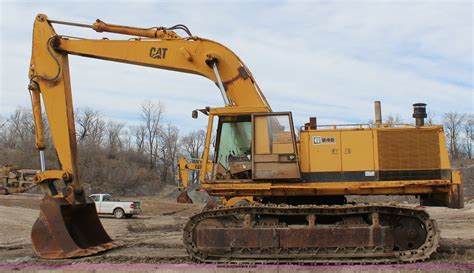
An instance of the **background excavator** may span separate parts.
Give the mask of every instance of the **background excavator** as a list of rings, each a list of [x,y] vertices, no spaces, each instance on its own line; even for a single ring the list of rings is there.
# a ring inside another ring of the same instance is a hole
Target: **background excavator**
[[[51,20],[39,13],[34,22],[32,56],[29,74],[36,133],[36,146],[40,153],[41,172],[34,178],[45,194],[40,207],[40,214],[32,229],[32,242],[36,253],[42,258],[65,258],[86,256],[119,246],[107,234],[98,219],[94,204],[84,193],[77,164],[77,150],[68,62],[68,55],[75,55],[200,75],[216,83],[225,103],[225,107],[207,107],[193,111],[193,118],[201,113],[209,117],[204,152],[197,162],[180,161],[181,179],[180,188],[187,190],[187,170],[200,170],[200,188],[212,196],[221,197],[221,204],[192,216],[184,228],[183,241],[185,248],[195,261],[205,262],[260,263],[379,263],[412,262],[427,259],[435,251],[439,241],[439,228],[423,208],[390,204],[348,204],[345,195],[419,195],[421,204],[458,208],[463,207],[460,172],[451,169],[442,126],[424,126],[425,104],[415,104],[414,115],[416,126],[408,125],[389,128],[382,124],[378,106],[376,126],[356,125],[319,126],[314,118],[295,132],[291,112],[273,112],[251,73],[238,56],[221,44],[192,35],[187,27],[178,25],[168,28],[138,28],[107,24],[99,20],[91,25]],[[90,28],[98,32],[106,32],[134,36],[129,40],[85,39],[58,35],[53,28],[53,23]],[[43,152],[45,148],[41,100],[44,106],[53,142],[60,164],[59,170],[46,169]],[[183,31],[186,35],[182,38],[174,30]]]

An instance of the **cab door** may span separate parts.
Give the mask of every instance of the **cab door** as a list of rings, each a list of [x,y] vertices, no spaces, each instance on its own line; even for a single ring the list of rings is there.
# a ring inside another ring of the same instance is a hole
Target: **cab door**
[[[300,178],[300,174],[292,116],[290,112],[281,112],[279,113],[261,113],[252,115],[252,124],[253,128],[252,133],[252,179],[295,179]]]

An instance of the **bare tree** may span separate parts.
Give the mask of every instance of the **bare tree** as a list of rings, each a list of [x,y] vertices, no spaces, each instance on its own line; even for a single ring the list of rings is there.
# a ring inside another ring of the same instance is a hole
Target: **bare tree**
[[[174,181],[176,176],[176,165],[178,154],[178,148],[179,132],[178,128],[170,124],[168,124],[166,128],[160,133],[159,142],[160,151],[159,156],[161,167],[160,174],[161,172],[161,180],[169,183]]]
[[[8,121],[8,119],[6,119],[2,116],[0,114],[0,129],[3,129],[7,123]]]
[[[403,123],[402,122],[401,118],[398,113],[395,116],[391,114],[390,114],[384,118],[384,124],[385,124],[389,127],[395,127],[395,125]]]
[[[124,124],[122,123],[117,122],[113,121],[109,121],[107,124],[106,130],[107,138],[107,143],[109,152],[109,156],[115,154],[115,153],[123,148],[123,145],[121,137],[124,126]]]
[[[82,142],[88,135],[92,129],[92,127],[95,121],[99,115],[99,113],[95,111],[88,107],[87,107],[83,109],[77,109],[75,112],[76,130],[77,138],[78,142]]]
[[[160,132],[160,124],[162,116],[164,109],[160,102],[156,103],[152,103],[151,101],[147,100],[142,104],[141,109],[141,118],[144,124],[146,133],[145,138],[145,144],[147,148],[148,155],[149,161],[149,167],[152,168],[156,167],[157,160],[158,146],[158,139]]]
[[[464,125],[464,131],[465,137],[464,150],[468,159],[472,159],[472,143],[474,139],[474,133],[473,135],[474,127],[474,115],[470,114],[466,115],[466,119]]]
[[[32,168],[39,167],[36,149],[35,148],[35,131],[34,120],[32,112],[29,108],[17,107],[7,120],[9,121],[5,123],[5,120],[0,121],[1,125],[0,130],[0,162],[6,162],[25,167]],[[46,146],[46,158],[47,166],[56,166],[57,162],[54,157],[54,149],[52,145],[48,124],[46,123],[44,115],[43,117],[44,129],[44,134]]]
[[[7,119],[0,115],[0,144],[5,144],[6,142],[8,132],[7,127],[8,119]]]
[[[135,126],[131,127],[131,132],[135,140],[135,142],[136,148],[138,153],[143,154],[145,149],[145,142],[147,133],[146,126],[144,125],[137,125],[139,126]]]
[[[206,135],[206,131],[199,129],[201,130],[191,132],[187,135],[182,138],[180,145],[183,151],[183,156],[193,159],[199,159],[204,147]],[[199,175],[199,171],[192,171],[190,178],[193,183],[197,183]]]
[[[435,123],[435,116],[433,112],[428,111],[426,120],[425,124],[429,126],[431,126],[435,124],[434,121]]]
[[[103,119],[99,112],[88,107],[77,110],[76,119],[76,131],[77,139],[79,143],[87,142],[87,143],[97,147],[103,143],[104,138],[107,128],[106,123]]]
[[[449,112],[444,115],[443,122],[447,139],[449,152],[451,156],[451,160],[456,160],[460,158],[459,145],[459,141],[462,125],[465,119],[465,116],[466,115],[454,112]]]
[[[183,150],[186,157],[194,158],[199,158],[200,154],[201,153],[204,146],[205,141],[206,133],[204,130],[200,129],[200,130],[191,132],[187,135],[182,138],[181,145]]]
[[[33,116],[31,111],[24,108],[18,107],[10,117],[9,120],[8,136],[7,137],[8,141],[12,147],[23,147],[34,142],[35,129]]]
[[[132,133],[129,128],[124,128],[123,131],[122,136],[123,144],[123,148],[128,151],[133,151],[132,137]]]

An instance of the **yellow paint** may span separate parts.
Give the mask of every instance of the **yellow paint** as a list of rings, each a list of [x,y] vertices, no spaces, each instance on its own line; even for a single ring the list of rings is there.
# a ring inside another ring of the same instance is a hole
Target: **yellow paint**
[[[186,158],[185,157],[181,157],[178,161],[178,172],[177,176],[178,182],[178,189],[181,190],[187,191],[189,179],[189,172],[192,171],[198,171],[203,169],[202,167],[202,163],[200,159],[197,159],[197,162],[188,162]],[[212,173],[213,167],[212,161],[208,161],[207,165],[206,166],[207,170],[207,174]]]
[[[440,151],[440,168],[443,169],[450,169],[451,167],[451,163],[450,165],[448,150],[446,145],[446,141],[443,129],[443,127],[439,126],[438,127],[439,135]]]
[[[269,138],[269,133],[267,121],[267,117],[265,116],[255,116],[254,119],[255,141],[255,154],[271,154]]]
[[[461,184],[462,182],[462,174],[460,170],[453,170],[452,173],[452,183],[455,184]]]
[[[210,114],[208,120],[208,124],[206,136],[205,146],[204,146],[202,162],[202,168],[207,170],[209,168],[208,165],[208,159],[210,148],[212,133],[213,124],[214,120],[214,115]],[[206,182],[206,172],[201,172],[200,174],[200,178],[201,184]]]
[[[310,172],[336,172],[341,171],[341,132],[334,130],[326,131],[322,131],[316,130],[309,133],[308,143],[310,166]],[[335,141],[326,142],[327,139],[333,140]]]
[[[141,41],[127,40],[72,40],[60,39],[60,48],[70,54],[106,60],[126,63],[200,75],[216,82],[216,79],[212,69],[206,63],[207,53],[212,51],[217,52],[220,57],[218,65],[219,72],[223,82],[231,80],[239,75],[237,70],[242,64],[241,60],[229,49],[218,43],[207,39],[197,38],[197,41],[191,41],[184,39],[158,40],[153,42],[146,40]],[[263,99],[260,90],[254,85],[254,81],[250,78],[246,79],[239,78],[227,86],[227,94],[235,106],[260,107],[266,108],[268,112],[271,111],[270,107],[267,102]],[[166,57],[159,59],[150,57],[150,50],[153,48],[167,48]],[[182,55],[183,49],[187,52],[192,53],[192,62],[188,62],[189,56]]]
[[[351,195],[349,194],[376,195],[423,194],[437,192],[443,192],[447,193],[451,190],[452,184],[451,180],[412,180],[410,181],[384,181],[376,182],[372,181],[360,182],[340,182],[302,183],[283,183],[273,184],[268,182],[254,183],[240,183],[242,182],[226,183],[202,184],[202,188],[216,195],[226,195],[243,196],[252,195],[256,196],[263,195],[312,195],[316,196],[321,195]]]
[[[75,136],[74,120],[72,99],[69,74],[68,56],[54,51],[50,46],[51,41],[50,37],[57,35],[47,21],[46,16],[38,15],[34,23],[33,38],[33,48],[30,66],[30,77],[31,81],[37,83],[38,89],[41,94],[53,142],[63,171],[67,172],[73,175],[75,183],[79,183],[77,167],[77,146]],[[35,99],[33,103],[34,113],[40,106],[39,99]],[[41,122],[36,114],[35,119],[36,128],[41,127]],[[41,130],[35,132],[39,135],[42,134]],[[37,146],[43,148],[40,142]],[[42,139],[38,135],[37,140]]]
[[[300,164],[301,172],[305,173],[306,172],[310,172],[310,162],[309,151],[309,147],[311,144],[309,140],[310,136],[311,135],[307,132],[300,132],[299,139],[299,146],[298,144],[299,150],[298,148]]]
[[[393,128],[361,128],[301,131],[300,136],[300,164],[303,172],[375,171],[380,170],[418,170],[441,169],[450,169],[448,154],[444,144],[439,145],[439,153],[437,143],[439,137],[439,143],[445,143],[444,134],[439,126],[418,128],[411,127]],[[380,163],[381,158],[395,166],[400,165],[399,161],[412,162],[412,164],[403,164],[403,168],[381,168]],[[393,136],[389,146],[381,145],[378,132],[383,132],[385,136]],[[418,147],[412,145],[426,145],[421,149],[432,149],[428,153],[416,154]],[[384,158],[381,153],[383,149],[387,155],[397,155],[397,158]],[[433,160],[432,155],[439,156],[440,165],[436,164],[437,160]],[[399,141],[399,136],[404,136],[407,142]],[[429,136],[431,142],[422,141]],[[324,142],[329,139],[334,141]],[[410,168],[406,165],[415,166]]]
[[[60,180],[71,175],[66,172],[58,170],[46,170],[48,171],[41,172],[36,175],[34,181],[36,183],[41,183],[42,181],[53,180]]]
[[[370,171],[375,170],[373,155],[373,151],[372,130],[355,130],[353,131],[341,131],[341,143],[342,171]]]
[[[224,199],[223,201],[223,205],[228,207],[233,206],[242,201],[248,201],[249,203],[253,203],[254,201],[254,200],[253,196],[240,196],[238,197],[232,197],[228,199]]]
[[[252,107],[240,106],[238,107],[230,106],[228,107],[214,107],[209,109],[209,113],[218,116],[228,116],[243,115],[247,114],[249,115],[255,113],[264,113],[269,111],[266,108],[262,107]]]

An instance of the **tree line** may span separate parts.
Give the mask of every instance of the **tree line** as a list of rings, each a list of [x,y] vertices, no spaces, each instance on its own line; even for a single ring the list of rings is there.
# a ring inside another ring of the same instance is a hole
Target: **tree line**
[[[473,157],[473,149],[472,149],[474,137],[473,131],[474,129],[474,115],[470,114],[453,112],[449,112],[444,115],[443,122],[446,137],[447,141],[447,145],[450,156],[452,161],[467,159],[471,160]]]
[[[165,124],[163,120],[165,110],[162,104],[158,102],[145,101],[141,106],[140,113],[140,122],[136,125],[128,125],[122,122],[107,119],[98,111],[88,107],[75,109],[75,125],[78,150],[79,176],[92,192],[106,192],[121,195],[151,195],[158,194],[164,185],[175,185],[177,172],[177,161],[179,157],[198,158],[204,147],[205,131],[201,129],[181,135],[177,127],[171,124]],[[13,113],[7,118],[0,116],[0,164],[12,164],[21,168],[32,168],[39,169],[39,156],[35,148],[35,136],[33,115],[30,109],[17,107]],[[47,169],[59,168],[46,120],[44,117],[46,144],[46,165]]]

